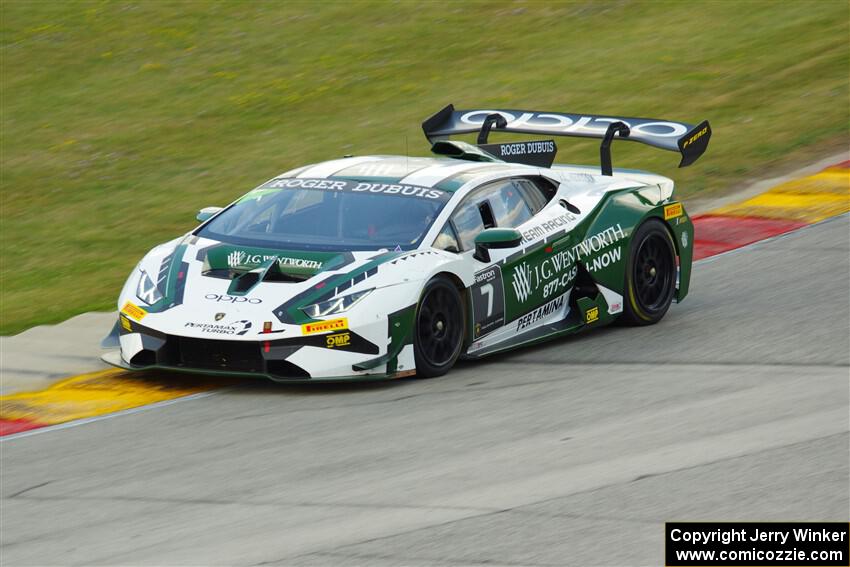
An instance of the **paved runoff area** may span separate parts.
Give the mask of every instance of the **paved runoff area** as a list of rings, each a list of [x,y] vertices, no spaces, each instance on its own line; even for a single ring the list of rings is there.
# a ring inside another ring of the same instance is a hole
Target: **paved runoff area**
[[[689,297],[657,325],[643,328],[609,328],[474,362],[463,362],[445,378],[368,384],[303,385],[105,370],[55,381],[62,366],[32,366],[31,375],[47,386],[30,392],[5,390],[0,408],[8,435],[2,439],[0,554],[7,565],[96,564],[465,565],[543,565],[662,564],[665,520],[847,520],[850,504],[850,303],[850,226],[847,163],[814,175],[812,183],[774,188],[775,198],[757,198],[697,218],[697,237],[719,249],[736,243],[725,229],[707,239],[705,219],[774,220],[773,213],[794,199],[793,232],[696,263]],[[4,356],[3,378],[26,375],[27,363]],[[843,207],[799,196],[817,187],[824,195],[844,194]],[[84,369],[69,346],[66,369]]]

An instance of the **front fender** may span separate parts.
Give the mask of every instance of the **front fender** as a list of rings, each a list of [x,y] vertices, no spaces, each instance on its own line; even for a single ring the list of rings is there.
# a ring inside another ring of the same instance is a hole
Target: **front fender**
[[[149,251],[139,262],[130,273],[118,297],[117,305],[118,311],[122,308],[126,301],[131,301],[139,304],[139,300],[136,296],[136,291],[142,272],[147,272],[156,283],[159,279],[159,272],[165,259],[173,253],[184,237],[180,237],[171,241],[158,245]],[[165,288],[159,290],[164,296]]]

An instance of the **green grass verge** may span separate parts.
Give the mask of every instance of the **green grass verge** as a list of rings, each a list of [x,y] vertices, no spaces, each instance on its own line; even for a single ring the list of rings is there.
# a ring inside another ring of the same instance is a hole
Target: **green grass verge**
[[[614,145],[615,165],[652,170],[675,178],[682,196],[730,191],[747,179],[810,157],[822,148],[846,147],[848,136],[848,5],[845,0],[809,2],[513,2],[509,3],[339,2],[39,2],[6,0],[0,5],[2,218],[0,225],[0,334],[14,333],[36,324],[56,322],[83,311],[112,309],[124,278],[147,249],[192,228],[194,213],[203,205],[223,205],[263,180],[291,167],[353,153],[429,153],[419,123],[447,103],[660,117],[693,122],[708,118],[715,132],[707,156],[690,168],[676,171],[677,156],[634,144]],[[598,163],[598,148],[594,142],[563,140],[558,162]]]

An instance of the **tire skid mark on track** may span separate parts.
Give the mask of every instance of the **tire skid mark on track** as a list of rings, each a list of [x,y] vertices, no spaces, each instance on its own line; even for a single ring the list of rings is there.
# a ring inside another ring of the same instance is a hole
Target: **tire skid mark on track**
[[[131,373],[117,369],[72,376],[40,391],[0,396],[0,440],[4,441],[69,427],[212,395],[227,387],[246,382],[201,376],[189,378],[169,373]],[[816,174],[782,183],[750,199],[695,216],[694,261],[705,260],[757,243],[773,239],[845,214],[850,210],[850,160],[829,167]]]

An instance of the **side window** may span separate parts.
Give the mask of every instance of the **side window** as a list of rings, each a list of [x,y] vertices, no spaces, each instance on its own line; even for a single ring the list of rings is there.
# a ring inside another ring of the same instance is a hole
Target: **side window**
[[[534,214],[540,211],[553,198],[557,191],[557,189],[550,181],[543,178],[535,178],[533,179],[523,179],[517,180],[526,196]]]
[[[447,223],[443,228],[436,238],[433,245],[435,248],[455,253],[460,253],[460,248],[457,237],[455,236],[455,232],[450,223]]]
[[[452,218],[452,222],[463,250],[469,250],[474,248],[474,240],[477,235],[486,228],[497,227],[514,228],[531,218],[533,214],[525,196],[514,180],[502,180],[481,187],[467,197],[454,214]]]
[[[464,250],[469,250],[474,248],[474,239],[485,227],[478,205],[480,204],[480,199],[469,199],[461,205],[452,218],[452,221],[457,232],[458,237]]]
[[[530,208],[516,182],[511,181],[501,182],[494,187],[494,191],[489,195],[489,199],[496,222],[497,226],[505,228],[513,228],[518,226],[528,220],[533,216]]]

